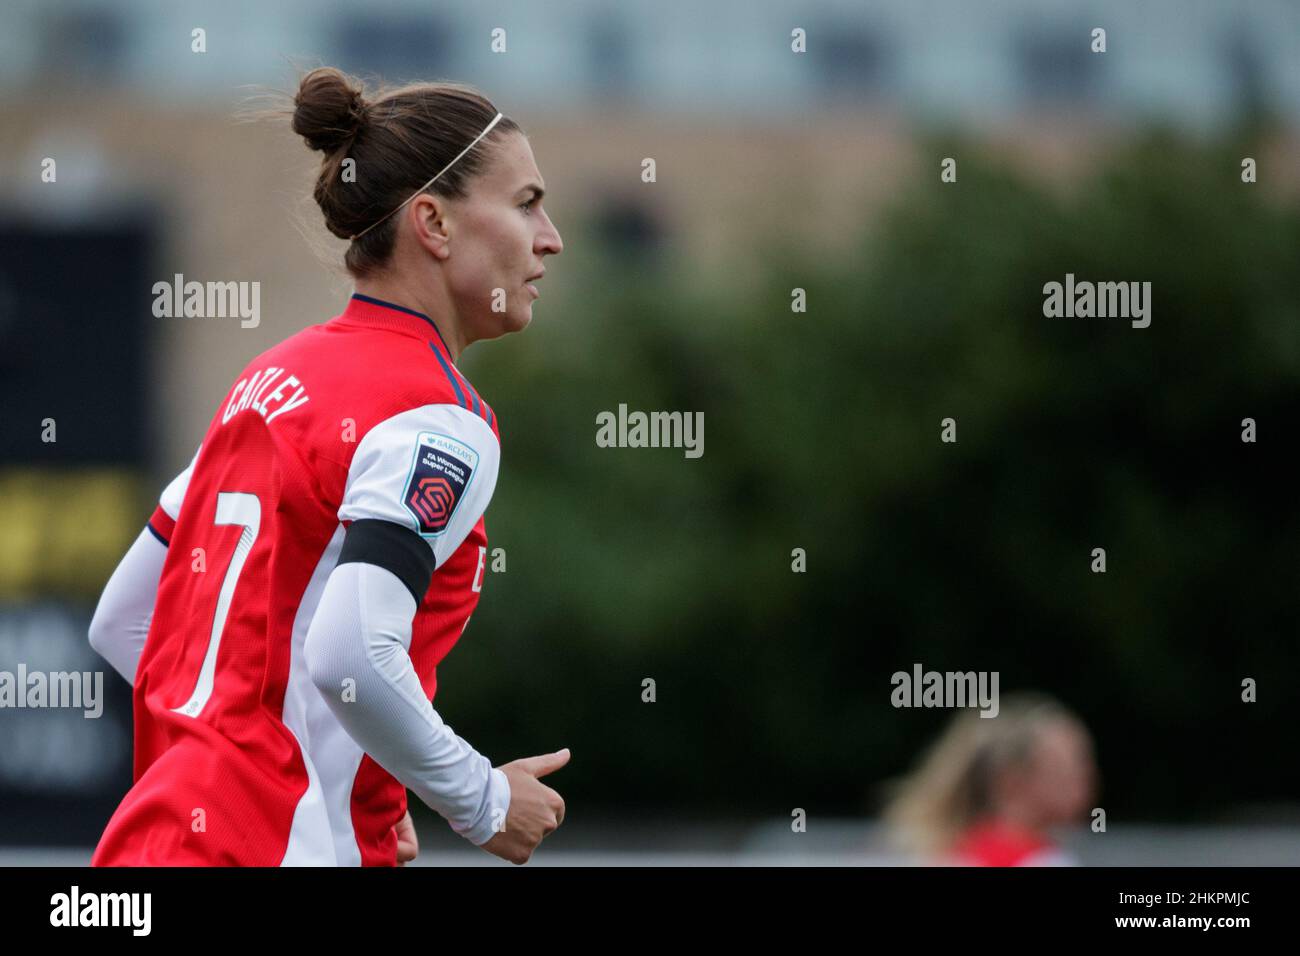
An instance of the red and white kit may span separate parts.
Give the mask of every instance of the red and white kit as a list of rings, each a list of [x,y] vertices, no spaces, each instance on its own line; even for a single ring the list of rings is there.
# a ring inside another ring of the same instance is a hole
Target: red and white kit
[[[91,626],[91,643],[134,685],[134,784],[110,820],[92,859],[93,865],[395,865],[397,823],[406,811],[407,787],[446,817],[454,829],[478,845],[489,839],[509,808],[506,776],[447,727],[432,706],[438,665],[460,637],[481,595],[487,552],[484,514],[495,487],[500,457],[496,416],[458,369],[431,319],[404,307],[355,294],[341,315],[296,334],[251,361],[223,398],[191,464],[167,486],[153,517],[106,587]]]

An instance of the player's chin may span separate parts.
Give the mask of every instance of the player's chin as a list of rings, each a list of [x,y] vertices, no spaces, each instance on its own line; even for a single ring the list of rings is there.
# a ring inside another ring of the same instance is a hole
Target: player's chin
[[[475,336],[479,340],[496,339],[508,334],[521,331],[529,325],[532,319],[532,302],[511,302],[509,308],[503,312],[494,312],[485,314],[477,327],[480,333]]]
[[[532,303],[530,302],[522,305],[506,314],[503,333],[519,332],[526,328],[532,320]]]

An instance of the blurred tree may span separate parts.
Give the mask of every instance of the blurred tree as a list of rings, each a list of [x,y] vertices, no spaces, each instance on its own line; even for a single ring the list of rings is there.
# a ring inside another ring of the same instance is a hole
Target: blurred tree
[[[483,356],[476,378],[503,419],[503,472],[489,517],[490,544],[508,549],[508,573],[490,576],[466,645],[446,661],[438,703],[498,761],[566,745],[575,751],[561,787],[572,805],[766,814],[864,811],[872,784],[905,768],[950,714],[890,707],[890,674],[919,662],[935,670],[999,670],[1002,690],[1040,687],[1078,709],[1096,733],[1110,820],[1213,817],[1239,802],[1300,796],[1291,750],[1300,539],[1291,448],[1300,411],[1300,210],[1270,204],[1238,178],[1242,144],[1192,145],[1155,131],[1107,161],[1094,175],[1060,195],[1012,174],[969,144],[922,144],[921,155],[962,155],[961,184],[941,186],[936,175],[909,186],[848,261],[804,261],[777,243],[743,250],[768,262],[769,283],[746,299],[687,288],[621,259],[594,261],[578,317]],[[678,449],[598,449],[595,415],[619,407],[705,412],[705,456],[691,461]],[[1043,283],[1077,279],[1152,282],[1152,323],[1043,317]],[[1259,680],[1260,703],[1240,703],[1241,678]],[[807,289],[808,313],[790,313],[790,289]],[[1107,573],[1090,572],[1092,548],[1107,549]],[[942,418],[956,419],[958,442],[940,442]],[[791,572],[792,548],[807,549],[807,573]],[[1241,442],[1244,417],[1258,421],[1259,442]],[[641,702],[643,678],[657,681],[656,703]]]

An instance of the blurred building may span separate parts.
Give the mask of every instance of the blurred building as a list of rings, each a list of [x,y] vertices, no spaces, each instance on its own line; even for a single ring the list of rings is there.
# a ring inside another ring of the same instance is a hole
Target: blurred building
[[[160,100],[223,99],[239,84],[282,82],[284,58],[316,59],[352,70],[376,71],[391,79],[455,77],[485,84],[518,111],[585,111],[605,103],[624,108],[750,118],[788,118],[836,101],[855,107],[870,99],[920,118],[981,123],[1018,118],[1028,108],[1094,108],[1135,121],[1155,116],[1195,127],[1231,122],[1243,109],[1265,102],[1293,118],[1300,112],[1300,9],[1286,0],[1233,4],[1202,0],[1159,0],[1137,4],[1114,0],[989,0],[985,2],[816,0],[787,4],[726,0],[702,5],[684,0],[639,5],[560,0],[543,5],[490,2],[430,4],[414,0],[394,0],[360,9],[341,0],[165,4],[151,0],[28,0],[9,4],[0,49],[0,84],[12,91],[123,86]],[[791,30],[805,29],[810,56],[790,56]],[[189,49],[192,29],[205,29],[208,49],[200,62]],[[1107,30],[1105,62],[1088,50],[1094,27]],[[492,31],[505,29],[506,54],[491,53]]]

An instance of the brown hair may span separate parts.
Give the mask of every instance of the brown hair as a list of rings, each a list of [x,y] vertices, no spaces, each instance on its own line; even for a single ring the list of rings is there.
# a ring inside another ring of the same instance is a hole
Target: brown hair
[[[465,149],[490,123],[499,110],[481,93],[468,85],[444,82],[382,89],[368,97],[361,82],[333,68],[322,66],[303,75],[293,102],[292,129],[324,156],[313,194],[331,234],[346,239],[363,231],[393,211]],[[493,130],[425,191],[449,198],[465,198],[470,180],[484,171],[490,160],[489,147],[511,132],[523,132],[516,123],[504,115]],[[393,215],[350,243],[344,260],[347,270],[358,279],[382,268],[393,252],[398,216]],[[356,181],[343,181],[344,160],[355,160]]]

